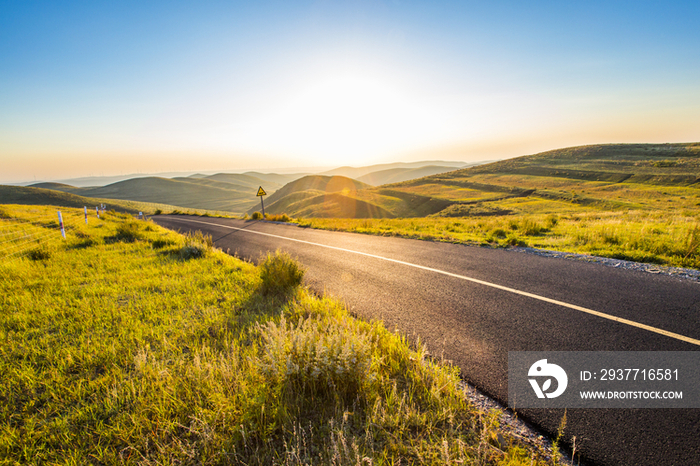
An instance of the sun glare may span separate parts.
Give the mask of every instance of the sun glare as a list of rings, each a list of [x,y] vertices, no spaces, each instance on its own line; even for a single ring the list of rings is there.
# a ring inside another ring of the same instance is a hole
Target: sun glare
[[[438,112],[421,102],[414,93],[409,92],[398,83],[358,74],[343,74],[320,78],[290,94],[288,98],[274,105],[272,109],[253,121],[247,122],[245,129],[236,132],[236,144],[244,143],[249,149],[258,150],[263,146],[264,150],[309,156],[328,161],[334,158],[351,158],[359,160],[407,148],[433,138],[441,129]]]

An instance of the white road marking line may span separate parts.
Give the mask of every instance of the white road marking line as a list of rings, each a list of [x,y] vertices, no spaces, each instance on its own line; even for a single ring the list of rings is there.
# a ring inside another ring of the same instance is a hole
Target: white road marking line
[[[659,334],[692,344],[700,346],[700,340],[692,338],[654,327],[594,310],[527,292],[489,282],[473,278],[407,262],[372,254],[293,238],[220,224],[183,218],[179,220],[237,230],[241,231],[325,248],[361,255],[432,272],[494,288],[545,302],[557,305],[589,314]]]

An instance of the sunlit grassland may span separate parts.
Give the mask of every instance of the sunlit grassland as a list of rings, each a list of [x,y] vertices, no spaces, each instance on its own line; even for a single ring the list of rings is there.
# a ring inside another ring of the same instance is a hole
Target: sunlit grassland
[[[522,201],[500,205],[505,208],[517,208],[523,212],[514,215],[448,218],[440,217],[400,219],[311,219],[299,220],[300,224],[316,228],[430,240],[472,244],[497,247],[524,246],[675,266],[700,269],[700,219],[697,213],[680,211],[670,212],[624,211],[612,212],[596,211],[590,208],[580,208],[578,212],[571,208],[553,210],[560,213],[539,214],[535,212],[541,209],[552,207],[551,203]]]
[[[47,254],[0,259],[0,464],[544,464],[533,451],[499,429],[497,415],[478,411],[459,387],[456,369],[430,359],[423,348],[412,349],[405,339],[377,323],[353,319],[338,301],[316,297],[298,283],[304,273],[290,257],[278,254],[263,258],[259,268],[213,249],[211,239],[200,234],[184,237],[124,214],[108,213],[85,226],[81,209],[62,209],[67,226],[67,239],[62,239],[57,229],[55,208],[3,205],[3,231],[30,220],[47,234],[35,245]]]
[[[437,184],[425,184],[418,186],[408,186],[402,189],[403,191],[415,194],[435,197],[455,201],[481,201],[499,197],[503,194],[498,193],[488,192],[457,186],[449,186]]]

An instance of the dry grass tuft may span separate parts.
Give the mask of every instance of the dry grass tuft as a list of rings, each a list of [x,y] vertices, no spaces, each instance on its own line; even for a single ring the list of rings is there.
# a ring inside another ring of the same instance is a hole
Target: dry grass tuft
[[[284,295],[301,284],[304,274],[304,270],[299,263],[292,258],[288,253],[278,251],[273,254],[268,253],[260,264],[261,276],[262,282],[261,289],[264,295]]]

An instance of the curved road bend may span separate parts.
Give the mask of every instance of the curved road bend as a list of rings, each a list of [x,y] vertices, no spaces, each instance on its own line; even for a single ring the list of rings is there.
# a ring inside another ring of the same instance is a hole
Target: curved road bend
[[[598,264],[513,253],[505,250],[300,228],[295,226],[240,220],[164,215],[151,218],[160,225],[178,231],[200,230],[212,236],[216,246],[254,262],[265,252],[282,249],[297,257],[307,268],[306,281],[313,289],[342,298],[353,313],[367,319],[382,319],[387,327],[420,337],[433,355],[446,357],[459,367],[465,379],[504,404],[507,400],[507,351],[700,351],[700,283],[675,278],[602,266]],[[700,465],[700,409],[570,409],[567,413],[566,439],[576,436],[577,451],[595,465]],[[532,409],[518,412],[550,435],[555,433],[564,410]]]

